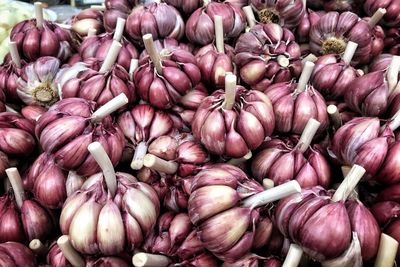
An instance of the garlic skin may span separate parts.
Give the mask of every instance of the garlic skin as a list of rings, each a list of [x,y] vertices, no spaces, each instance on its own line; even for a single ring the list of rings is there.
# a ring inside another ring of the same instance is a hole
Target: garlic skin
[[[310,81],[314,88],[320,92],[326,99],[339,99],[343,97],[349,87],[349,84],[355,79],[360,76],[356,69],[351,66],[335,55],[330,54],[321,56],[315,61],[315,67],[312,75]]]
[[[368,117],[382,116],[386,113],[391,101],[396,95],[396,91],[389,88],[388,81],[386,77],[386,72],[382,71],[376,71],[374,72],[370,72],[360,77],[355,78],[350,84],[349,82],[345,95],[345,102],[350,108],[358,113]]]
[[[238,37],[245,28],[246,24],[246,20],[244,12],[238,7],[228,1],[222,3],[216,2],[211,2],[193,12],[186,22],[185,34],[190,42],[203,46],[211,43],[215,39],[214,18],[217,15],[222,17],[223,23],[224,38],[231,39]]]
[[[99,106],[103,105],[115,97],[122,93],[126,95],[130,104],[136,100],[136,90],[134,85],[130,78],[127,70],[120,65],[114,64],[109,71],[102,73],[100,72],[102,61],[97,58],[90,58],[83,62],[78,62],[70,67],[62,68],[55,78],[58,87],[60,96],[62,99],[71,98],[81,98],[96,102]]]
[[[354,200],[348,200],[346,205],[353,231],[355,231],[359,240],[361,251],[363,261],[368,261],[374,258],[378,251],[381,231],[376,220],[370,211],[360,201]]]
[[[380,54],[381,50],[373,46],[373,29],[371,29],[366,20],[363,20],[353,13],[348,11],[339,14],[338,12],[332,11],[322,16],[317,23],[313,25],[310,31],[310,51],[316,55],[337,54],[343,53],[347,44],[347,41],[357,42],[358,46],[351,63],[353,65],[368,63],[373,57]]]
[[[85,37],[90,29],[92,29],[96,30],[97,35],[103,32],[104,32],[103,21],[103,12],[99,10],[97,10],[93,8],[88,8],[81,11],[75,16],[73,17],[71,21],[72,31],[74,32],[81,38]]]
[[[27,105],[37,105],[45,107],[49,107],[59,100],[59,96],[57,84],[55,78],[59,70],[61,64],[60,60],[54,57],[46,57],[48,56],[39,58],[34,62],[29,64],[24,67],[21,77],[17,81],[18,86],[17,93],[20,99]]]
[[[327,11],[336,11],[340,12],[347,11],[353,11],[357,13],[359,13],[362,8],[362,5],[364,1],[358,0],[328,0],[324,5],[324,9]]]
[[[196,226],[198,236],[205,248],[212,252],[219,259],[230,262],[234,262],[246,254],[252,247],[255,234],[253,224],[259,219],[259,214],[257,210],[241,207],[235,207],[240,200],[263,190],[263,188],[256,182],[248,178],[239,168],[226,164],[216,164],[205,168],[194,177],[191,186],[191,193],[188,204],[189,217],[192,223]]]
[[[3,223],[0,227],[0,231],[1,235],[0,242],[9,242],[7,241],[23,242],[30,241],[34,239],[47,240],[51,238],[54,233],[52,231],[56,228],[50,213],[42,206],[34,200],[25,199],[23,202],[20,210],[17,206],[13,195],[9,193],[0,198],[0,213],[1,211],[0,219]]]
[[[400,6],[399,6],[397,1],[387,1],[371,0],[367,0],[365,1],[364,2],[364,11],[370,16],[372,16],[378,9],[379,8],[384,8],[388,11],[387,12],[383,17],[382,22],[383,25],[391,27],[395,27],[400,25]]]
[[[214,88],[218,88],[223,87],[225,79],[225,74],[229,72],[234,72],[233,58],[234,56],[234,49],[228,45],[224,45],[224,53],[219,53],[216,48],[214,44],[209,44],[199,49],[199,50],[195,55],[202,74],[202,80],[205,84],[213,86]]]
[[[199,0],[166,0],[165,2],[170,5],[174,7],[180,11],[182,15],[189,16],[197,9],[200,8],[203,4],[203,2]]]
[[[383,232],[389,235],[399,242],[400,240],[400,232],[399,230],[400,222],[399,218],[400,214],[400,205],[399,201],[400,189],[400,183],[397,183],[386,188],[380,191],[376,199],[376,203],[371,207],[371,211],[374,216],[382,229]],[[400,259],[400,250],[397,250],[397,259]]]
[[[25,178],[24,182],[25,186],[24,185],[25,190],[29,190],[32,191],[36,199],[44,206],[51,209],[56,209],[61,208],[64,202],[67,197],[66,186],[66,173],[59,168],[55,163],[53,158],[45,153],[42,153],[36,160],[32,165],[28,173]]]
[[[158,197],[155,191],[149,185],[139,182],[132,175],[116,172],[118,190],[115,196],[111,197],[110,193],[104,188],[103,174],[99,173],[92,176],[82,185],[81,189],[77,191],[67,198],[61,213],[60,222],[60,227],[63,234],[69,234],[74,248],[78,251],[85,254],[95,255],[100,253],[104,255],[115,255],[123,251],[127,248],[130,250],[140,246],[143,241],[150,233],[154,227],[160,210],[160,205]],[[81,232],[84,226],[85,231]]]
[[[274,84],[266,88],[264,92],[269,98],[271,100],[274,110],[276,121],[276,129],[278,132],[285,133],[301,134],[307,123],[312,118],[322,123],[318,129],[319,134],[328,128],[329,122],[326,110],[327,106],[323,97],[310,83],[306,85],[305,91],[301,91],[295,90],[298,84],[294,82],[283,82]]]
[[[113,34],[109,33],[105,33],[103,34],[99,34],[94,36],[90,36],[85,38],[84,39],[79,47],[79,54],[83,61],[85,61],[91,58],[96,58],[102,62],[105,58],[113,41]],[[121,40],[122,47],[118,55],[116,62],[117,64],[122,66],[126,71],[129,71],[130,65],[132,59],[138,59],[139,53],[136,47],[123,36]]]
[[[201,252],[205,249],[200,245],[196,246],[195,242],[200,243],[196,236],[192,236],[192,233],[194,233],[193,226],[187,214],[185,213],[179,213],[167,212],[159,216],[155,229],[145,241],[143,247],[146,252],[158,254],[162,254],[173,257],[178,257],[181,259],[188,260]],[[194,237],[196,241],[191,241]]]
[[[0,143],[0,175],[3,175],[6,169],[10,167],[9,164],[9,159],[16,158],[20,158],[28,156],[33,152],[36,147],[36,142],[34,130],[34,123],[26,119],[17,113],[9,112],[2,112],[0,115],[0,140],[2,140]]]
[[[222,155],[233,158],[239,158],[244,156],[251,150],[253,150],[260,146],[262,142],[266,137],[271,135],[275,125],[275,117],[273,113],[272,104],[268,97],[264,93],[253,90],[247,90],[241,86],[236,87],[234,107],[229,110],[222,110],[225,98],[225,94],[223,90],[217,90],[210,96],[204,99],[194,116],[192,123],[193,136],[204,145],[211,154]]]
[[[317,186],[309,189],[304,189],[301,193],[290,196],[280,201],[276,207],[275,214],[276,222],[281,232],[292,241],[300,245],[307,254],[319,261],[327,261],[340,257],[351,246],[352,240],[352,232],[356,232],[360,241],[361,255],[365,261],[376,256],[380,235],[380,230],[377,226],[377,222],[369,211],[365,208],[361,202],[355,202],[351,200],[334,202],[331,198],[331,193]],[[371,242],[364,240],[369,240],[371,237]]]
[[[299,24],[300,20],[304,14],[305,8],[302,0],[288,1],[282,0],[274,1],[268,0],[270,1],[251,0],[250,3],[253,8],[257,13],[260,22],[265,24],[270,23],[276,23],[284,27],[289,29],[293,29]]]
[[[120,159],[125,142],[122,131],[117,125],[112,122],[111,116],[106,116],[101,122],[97,123],[91,120],[92,113],[98,106],[95,102],[89,101],[79,98],[68,98],[59,101],[50,107],[48,111],[41,116],[37,122],[35,130],[36,135],[39,139],[41,147],[46,153],[53,154],[56,164],[61,168],[67,170],[75,170],[79,175],[88,176],[98,172],[99,168],[94,159],[87,150],[87,146],[94,141],[99,141],[103,146],[115,166]]]
[[[140,45],[143,45],[142,40],[142,36],[146,34],[152,34],[154,39],[173,38],[178,40],[182,38],[184,33],[185,24],[179,12],[174,7],[164,3],[151,3],[147,5],[140,5],[135,7],[127,18],[125,29],[127,34],[132,40]],[[150,25],[146,23],[150,21]]]
[[[235,56],[234,61],[238,67],[238,71],[243,82],[251,86],[252,89],[263,91],[270,85],[276,83],[289,81],[294,78],[300,75],[302,67],[300,59],[300,47],[295,41],[295,37],[291,31],[274,23],[258,24],[251,28],[249,32],[242,34],[238,39],[235,46]]]
[[[395,141],[393,132],[390,128],[390,121],[384,126],[382,132],[380,129],[380,122],[378,118],[364,118],[354,118],[347,123],[340,127],[333,137],[330,149],[332,156],[341,163],[347,165],[358,164],[362,166],[366,169],[366,179],[373,180],[383,184],[397,184],[400,180],[400,176],[397,170],[398,159],[397,154],[400,148],[399,142]]]
[[[251,168],[253,174],[255,178],[261,181],[266,177],[274,181],[275,186],[291,180],[297,180],[303,189],[319,185],[324,188],[328,188],[331,183],[331,169],[328,162],[323,153],[321,153],[322,149],[316,145],[312,146],[303,153],[296,147],[296,143],[289,139],[279,139],[275,138],[271,140],[263,143],[263,149],[253,157]],[[293,168],[281,168],[287,164]]]
[[[6,99],[4,92],[0,89],[0,112],[2,112],[6,111],[5,103]]]
[[[124,258],[125,254],[120,257],[113,256],[109,257],[103,257],[92,258],[88,257],[83,259],[88,267],[102,266],[121,267],[129,267],[130,263]],[[69,261],[65,258],[63,253],[57,244],[58,243],[53,243],[50,247],[49,251],[46,258],[48,264],[52,266],[59,267],[72,267]]]
[[[400,51],[399,38],[399,28],[395,27],[393,28],[391,28],[386,31],[386,35],[384,41],[385,50],[388,50],[390,54],[394,55],[398,55]]]
[[[148,56],[141,58],[139,62],[139,66],[135,71],[133,75],[133,79],[139,95],[141,99],[147,102],[151,105],[159,109],[169,109],[179,102],[182,97],[197,85],[200,83],[201,73],[195,58],[190,52],[180,49],[175,49],[171,50],[162,50],[165,56],[161,55],[162,73],[158,73],[158,71]]]
[[[154,40],[154,45],[157,51],[161,54],[168,54],[168,51],[172,51],[177,49],[184,50],[193,54],[197,53],[196,52],[196,48],[194,44],[184,42],[180,42],[176,39],[167,37],[168,38]],[[145,49],[140,53],[139,58],[140,60],[148,56],[146,49]]]
[[[5,266],[21,266],[32,267],[37,266],[36,258],[32,251],[27,247],[19,243],[15,242],[6,242],[0,244],[0,265]]]
[[[56,57],[62,61],[66,61],[72,54],[72,39],[70,33],[53,23],[48,21],[44,21],[42,30],[36,27],[36,19],[32,19],[23,21],[14,26],[10,34],[10,39],[17,43],[19,53],[23,59],[27,60],[27,62],[32,62],[43,56],[49,56]]]
[[[14,63],[10,60],[11,61],[6,62],[0,66],[0,91],[2,91],[9,102],[14,102],[18,103],[21,101],[17,93],[18,83],[18,79],[22,76],[23,68],[17,68]],[[26,62],[22,60],[21,61],[22,66],[23,66],[27,63]]]

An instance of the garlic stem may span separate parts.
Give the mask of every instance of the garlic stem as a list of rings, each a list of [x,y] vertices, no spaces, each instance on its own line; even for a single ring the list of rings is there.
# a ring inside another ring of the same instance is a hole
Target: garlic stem
[[[138,67],[138,61],[139,63],[138,59],[132,59],[130,63],[129,74],[130,80],[134,81],[133,80],[133,75],[135,71]]]
[[[292,243],[293,244],[290,244],[289,250],[286,257],[282,267],[297,267],[300,263],[303,253],[303,251],[301,247],[297,245]]]
[[[351,193],[354,190],[358,183],[361,179],[366,171],[363,167],[360,166],[355,164],[356,165],[353,165],[351,169],[338,188],[332,198],[332,201],[337,202],[341,201],[345,201]]]
[[[380,244],[376,259],[374,266],[375,267],[390,267],[394,266],[396,258],[396,254],[398,249],[399,243],[393,238],[388,235],[382,233],[380,239]]]
[[[312,62],[308,61],[306,62],[305,63],[302,72],[298,81],[297,87],[295,91],[296,93],[300,93],[304,91],[313,71],[314,65],[316,65]]]
[[[250,150],[246,155],[240,158],[234,158],[230,159],[227,163],[228,164],[236,166],[238,166],[238,165],[247,161],[252,158],[252,153]]]
[[[224,53],[224,39],[223,24],[222,17],[217,15],[215,17],[214,15],[214,20],[215,36],[216,48],[218,53]]]
[[[312,118],[310,119],[309,119],[306,125],[298,142],[298,145],[301,152],[303,153],[307,150],[311,143],[320,125],[320,122]]]
[[[327,112],[332,122],[335,129],[339,129],[342,125],[342,120],[340,114],[336,105],[329,105],[327,108]]]
[[[146,142],[143,141],[139,143],[136,148],[135,151],[130,167],[134,170],[140,170],[143,166],[143,161],[144,157],[147,153],[148,146],[147,146]]]
[[[29,244],[29,248],[36,254],[45,254],[47,252],[48,248],[38,239],[33,239]]]
[[[347,44],[346,48],[342,57],[342,59],[346,64],[350,64],[351,61],[353,57],[358,46],[358,44],[354,42],[350,41]]]
[[[143,36],[143,40],[145,48],[149,56],[155,67],[158,74],[162,76],[163,70],[160,56],[154,44],[153,38],[151,34],[146,34]]]
[[[168,174],[174,174],[176,173],[178,169],[178,165],[176,162],[168,161],[162,159],[154,155],[150,154],[146,154],[143,159],[143,165],[156,171]]]
[[[17,68],[21,68],[21,62],[20,57],[17,46],[16,42],[12,41],[10,41],[9,44],[10,56],[11,54],[12,61]]]
[[[43,14],[43,10],[42,3],[40,2],[35,2],[34,4],[35,10],[36,26],[38,29],[42,29],[43,27],[43,21],[44,23]]]
[[[282,67],[288,67],[290,64],[289,58],[284,55],[279,55],[277,58],[277,63]]]
[[[242,8],[246,16],[248,25],[251,29],[256,24],[256,20],[254,14],[254,13],[251,6],[246,6]]]
[[[309,54],[305,57],[302,60],[302,65],[305,66],[303,65],[307,62],[314,62],[319,58],[315,56],[315,55],[311,53]]]
[[[115,97],[99,108],[92,114],[91,119],[92,122],[99,122],[103,120],[104,118],[120,108],[125,105],[129,102],[128,99],[124,93],[121,93],[121,94]]]
[[[341,168],[342,173],[343,177],[346,177],[349,173],[351,169],[351,167],[349,166],[343,165]]]
[[[369,27],[371,28],[375,27],[377,23],[381,20],[386,13],[386,9],[384,8],[379,8],[371,17],[369,21],[368,22]]]
[[[390,64],[387,71],[386,78],[388,83],[389,93],[390,94],[395,88],[398,82],[398,76],[400,68],[400,56],[393,56]]]
[[[125,26],[126,20],[122,18],[119,17],[117,20],[115,29],[113,37],[113,40],[119,42],[121,41]]]
[[[70,239],[68,235],[63,235],[57,240],[57,244],[62,252],[64,256],[69,262],[72,266],[77,267],[83,267],[86,265],[84,260],[72,246],[70,242]]]
[[[171,262],[169,258],[163,255],[158,255],[154,254],[144,253],[140,252],[142,253],[137,253],[133,256],[132,261],[133,265],[136,267],[163,267],[168,266]]]
[[[266,178],[264,180],[263,178],[262,184],[264,189],[270,189],[274,187],[274,181],[272,179]]]
[[[17,169],[18,168],[13,167],[5,170],[5,171],[12,186],[12,187],[17,205],[20,209],[21,209],[25,196],[22,182],[21,177]]]
[[[113,40],[113,41],[105,58],[101,67],[99,71],[99,73],[105,73],[110,70],[113,65],[116,61],[120,50],[122,47],[121,43],[117,41]]]
[[[224,109],[225,109],[229,110],[233,108],[235,102],[236,94],[236,85],[237,79],[236,75],[235,75],[231,73],[227,73],[225,77],[225,94]]]
[[[86,36],[88,37],[95,36],[97,32],[97,30],[93,28],[90,28],[88,31]]]
[[[298,182],[294,180],[288,182],[256,194],[245,199],[242,203],[242,207],[254,208],[262,206],[293,194],[301,192],[301,188]]]
[[[393,131],[395,131],[400,125],[400,108],[391,119],[392,120],[388,123],[388,127]]]
[[[112,163],[106,152],[103,147],[99,142],[94,142],[90,144],[89,143],[88,150],[94,158],[102,170],[108,190],[114,198],[117,188],[117,184],[115,171]]]

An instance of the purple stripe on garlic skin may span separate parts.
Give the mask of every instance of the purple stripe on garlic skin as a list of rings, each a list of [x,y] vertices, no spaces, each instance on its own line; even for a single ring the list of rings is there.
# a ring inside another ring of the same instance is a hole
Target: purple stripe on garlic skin
[[[400,9],[397,1],[387,1],[371,0],[367,0],[364,4],[364,9],[367,14],[371,16],[380,8],[385,8],[387,11],[382,20],[382,24],[388,26],[399,26],[400,24],[400,15],[399,17]]]
[[[96,58],[100,60],[104,60],[113,40],[113,34],[109,33],[105,33],[103,34],[89,37],[84,39],[82,43],[79,48],[79,53],[83,60],[86,60],[90,58]],[[119,54],[116,62],[128,71],[129,69],[131,59],[137,59],[139,54],[137,50],[134,45],[130,43],[127,39],[123,37],[121,41],[122,44],[122,48]]]
[[[31,20],[28,20],[18,23],[13,29],[10,35],[10,39],[16,42],[21,56],[22,58],[32,62],[42,56],[51,56],[59,58],[61,61],[65,61],[72,53],[72,39],[69,32],[65,31],[55,24],[48,21],[43,21],[43,28],[39,29],[36,24],[36,18]]]
[[[289,29],[294,29],[299,23],[304,13],[305,8],[302,0],[289,1],[283,0],[277,0],[279,1],[271,0],[264,1],[256,0],[251,0],[250,3],[255,11],[258,13],[258,17],[260,22],[265,24],[270,23],[276,23]]]
[[[142,37],[143,34],[152,34],[155,40],[158,39],[162,39],[168,37],[180,40],[179,39],[183,36],[185,24],[180,14],[174,7],[164,3],[152,3],[146,6],[138,6],[134,8],[127,18],[126,25],[126,32],[130,38],[139,44],[143,46]],[[151,22],[146,24],[145,22]]]
[[[17,80],[18,86],[17,93],[20,99],[27,105],[39,105],[47,107],[50,106],[59,100],[59,94],[56,81],[55,79],[60,67],[60,60],[53,57],[41,57],[34,62],[27,65],[23,68],[22,76]]]
[[[145,34],[143,39],[148,56],[140,59],[139,66],[135,71],[133,77],[138,93],[142,100],[146,101],[153,106],[162,109],[168,109],[178,102],[186,93],[199,84],[201,77],[201,73],[194,56],[189,52],[184,50],[176,49],[169,51],[163,51],[168,54],[161,53],[157,50],[154,43],[152,34]]]
[[[225,87],[226,91],[221,90],[217,90],[210,96],[205,98],[195,114],[192,124],[193,136],[202,143],[210,153],[220,155],[225,155],[232,158],[239,158],[244,156],[251,150],[255,149],[261,144],[265,137],[270,135],[275,125],[274,116],[272,112],[272,106],[270,101],[266,95],[258,91],[249,91],[240,86],[236,86],[236,76],[232,75],[233,78],[230,91],[227,82]],[[229,106],[225,103],[229,103]]]
[[[116,124],[112,123],[111,118],[108,114],[125,105],[128,100],[122,93],[106,104],[100,107],[94,112],[93,112],[97,105],[93,102],[78,98],[72,98],[64,99],[56,103],[45,113],[41,116],[36,125],[36,136],[38,136],[43,150],[54,155],[56,163],[62,168],[68,170],[75,170],[79,175],[88,176],[95,173],[99,170],[97,165],[94,160],[87,151],[87,146],[94,141],[99,141],[104,147],[111,158],[114,165],[120,160],[125,142],[122,131]]]
[[[300,51],[300,47],[295,41],[294,35],[287,29],[283,28],[277,24],[270,23],[268,24],[258,24],[251,28],[250,31],[241,35],[235,45],[235,56],[234,60],[238,67],[241,79],[253,89],[262,91],[268,86],[275,83],[290,81],[294,77],[299,77],[301,70]]]
[[[115,173],[111,162],[101,144],[96,142],[90,144],[89,149],[103,170],[103,173],[93,175],[83,184],[81,189],[70,196],[66,201],[60,217],[60,225],[63,233],[70,235],[72,245],[77,251],[87,254],[96,254],[100,253],[108,255],[114,255],[123,251],[126,247],[132,249],[140,245],[143,240],[151,232],[155,225],[160,209],[160,205],[158,197],[155,191],[148,185],[136,181],[135,177],[124,173]],[[113,230],[112,235],[109,230],[112,228]],[[83,226],[86,230],[82,233]]]
[[[0,243],[0,254],[1,264],[5,266],[22,266],[31,267],[36,266],[36,260],[35,256],[29,248],[20,243],[13,242]]]
[[[71,19],[71,24],[72,28],[71,29],[79,36],[78,38],[86,37],[90,29],[94,29],[98,35],[104,31],[103,22],[103,12],[99,10],[97,10],[93,8],[88,8],[81,11],[75,16]]]
[[[310,48],[312,52],[317,55],[336,54],[340,54],[344,51],[348,41],[352,41],[358,44],[358,48],[351,63],[353,64],[368,63],[372,58],[372,52],[377,55],[381,53],[377,47],[373,47],[372,44],[376,44],[380,47],[379,43],[373,42],[373,28],[375,27],[376,23],[370,26],[368,22],[359,18],[356,14],[348,11],[339,14],[338,12],[331,11],[322,16],[318,22],[310,29]],[[333,38],[332,35],[336,35]]]
[[[261,185],[250,179],[238,168],[228,164],[217,164],[206,167],[194,177],[191,186],[191,192],[188,204],[189,217],[191,221],[197,228],[198,235],[205,248],[209,250],[218,258],[230,262],[234,262],[246,254],[253,247],[256,233],[255,228],[261,216],[257,207],[262,206],[269,202],[274,200],[281,194],[287,196],[293,192],[294,187],[296,187],[295,191],[299,192],[300,188],[297,182],[289,182],[288,184],[264,191]],[[265,237],[260,237],[258,232],[257,239],[260,245]],[[264,228],[260,225],[257,225],[258,228]]]
[[[207,1],[205,5],[193,12],[187,21],[185,30],[186,36],[191,42],[201,45],[211,44],[215,36],[214,22],[214,16],[218,15],[222,17],[224,37],[231,39],[238,37],[245,27],[246,20],[243,11],[238,7],[228,2],[221,3],[217,2]]]

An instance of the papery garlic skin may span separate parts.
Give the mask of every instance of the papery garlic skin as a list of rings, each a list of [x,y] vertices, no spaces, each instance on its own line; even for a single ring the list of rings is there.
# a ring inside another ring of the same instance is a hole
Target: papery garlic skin
[[[195,114],[192,123],[193,136],[204,145],[210,153],[218,155],[225,155],[229,157],[236,158],[242,157],[259,146],[265,138],[271,134],[275,126],[275,117],[273,113],[271,100],[263,93],[253,90],[247,90],[241,86],[237,86],[236,93],[236,101],[232,110],[225,110],[222,108],[225,97],[223,90],[217,90],[210,96],[205,98]]]
[[[174,7],[164,3],[151,3],[147,5],[140,5],[135,7],[127,18],[125,29],[129,37],[135,42],[142,45],[142,36],[145,34],[152,34],[154,39],[172,38],[180,40],[184,34],[185,24],[179,12]]]
[[[260,22],[265,24],[270,23],[276,23],[289,29],[293,29],[299,24],[300,20],[304,14],[305,8],[302,0],[288,1],[282,0],[274,1],[268,0],[270,1],[251,0],[250,3],[255,11],[257,12]]]
[[[60,216],[60,226],[62,233],[70,235],[72,245],[78,251],[85,254],[95,255],[100,253],[104,255],[116,255],[127,249],[133,249],[140,246],[143,241],[150,233],[154,227],[159,213],[160,207],[158,196],[151,186],[137,181],[135,177],[125,173],[116,173],[118,186],[116,195],[112,198],[109,192],[106,192],[103,183],[104,176],[100,173],[90,176],[80,189],[67,198]],[[85,231],[81,232],[84,226]]]
[[[51,56],[56,57],[63,61],[67,60],[72,55],[72,38],[70,33],[53,23],[48,21],[44,21],[43,28],[39,29],[36,24],[36,19],[22,21],[14,26],[10,34],[10,39],[16,42],[20,56],[30,62],[34,61],[43,56]]]
[[[34,62],[25,66],[21,77],[17,80],[18,86],[17,93],[20,99],[27,105],[37,105],[46,107],[50,106],[59,100],[59,96],[58,87],[55,78],[59,70],[61,63],[59,59],[52,57],[41,57]]]
[[[222,3],[216,2],[211,2],[192,13],[186,23],[185,33],[190,42],[200,45],[210,44],[215,39],[214,16],[218,15],[222,17],[223,23],[224,38],[231,39],[238,37],[245,27],[246,23],[244,12],[236,6],[227,1]]]
[[[251,28],[249,32],[242,34],[237,41],[235,47],[235,56],[234,61],[237,65],[241,79],[253,89],[261,91],[265,90],[270,85],[276,83],[289,81],[295,77],[299,77],[302,67],[300,57],[301,52],[300,47],[295,41],[293,33],[277,24],[273,23],[267,24],[258,24]]]

